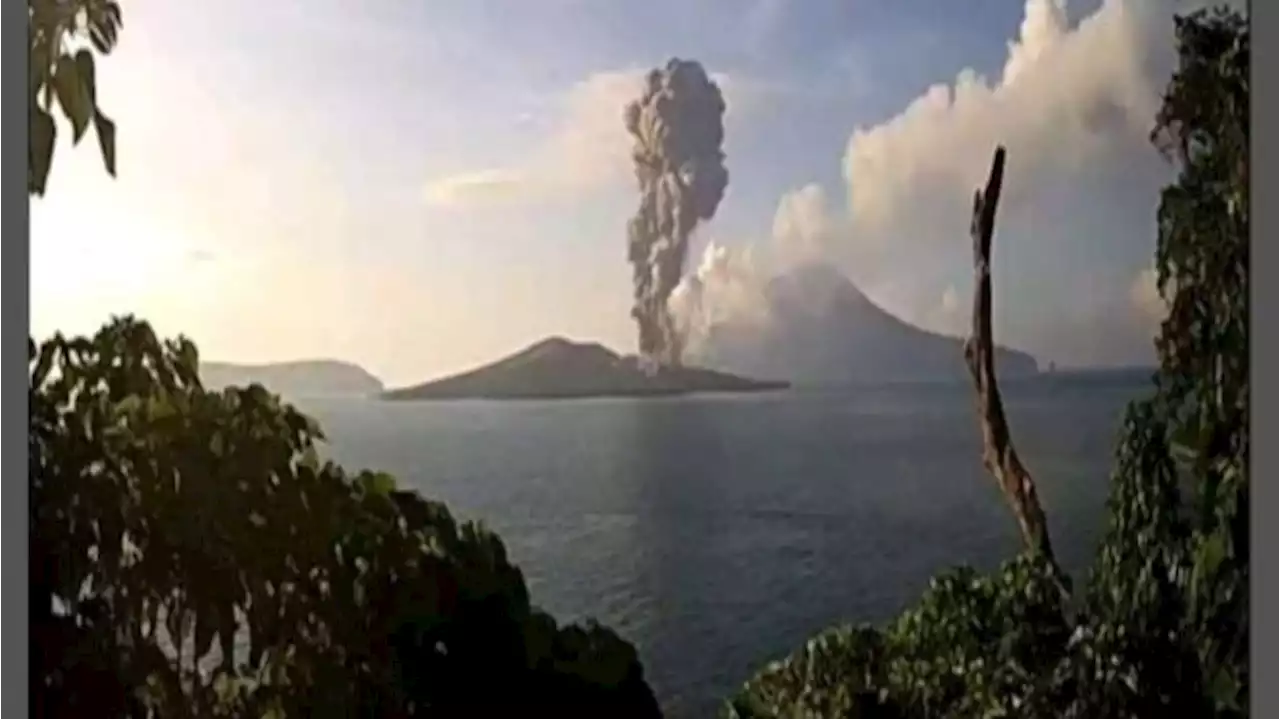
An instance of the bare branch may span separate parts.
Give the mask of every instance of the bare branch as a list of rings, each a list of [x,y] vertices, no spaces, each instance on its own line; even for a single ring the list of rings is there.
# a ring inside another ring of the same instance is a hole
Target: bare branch
[[[1039,553],[1056,566],[1046,519],[1039,502],[1034,480],[1021,461],[1012,442],[995,373],[994,360],[995,348],[993,338],[991,315],[992,293],[990,272],[992,239],[996,212],[1002,185],[1006,149],[998,147],[995,152],[986,188],[975,191],[971,235],[973,241],[975,282],[972,329],[964,348],[965,358],[977,392],[978,412],[982,434],[984,465],[996,480],[1015,516],[1025,545],[1030,551]]]

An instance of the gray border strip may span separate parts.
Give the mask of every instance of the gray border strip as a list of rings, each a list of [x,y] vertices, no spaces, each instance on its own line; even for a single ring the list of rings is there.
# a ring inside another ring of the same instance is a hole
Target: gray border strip
[[[1277,450],[1269,439],[1277,429],[1277,406],[1272,403],[1277,394],[1278,339],[1277,334],[1277,208],[1272,201],[1277,195],[1277,30],[1278,8],[1275,0],[1250,1],[1251,45],[1250,151],[1251,180],[1250,351],[1251,376],[1250,457],[1251,498],[1250,517],[1251,538],[1250,635],[1251,717],[1280,717],[1276,685],[1269,680],[1277,676],[1277,571],[1278,549],[1274,532],[1277,526]]]
[[[29,203],[26,193],[26,167],[18,164],[19,158],[27,158],[27,117],[13,112],[3,126],[0,144],[3,156],[11,158],[0,172],[0,190],[2,194],[3,239],[0,243],[0,305],[3,309],[3,326],[0,330],[0,383],[5,389],[0,409],[0,465],[2,512],[0,526],[0,544],[3,548],[4,599],[2,617],[5,638],[0,657],[3,667],[3,693],[0,706],[3,716],[25,717],[29,714],[28,533],[27,428],[29,424],[26,343],[29,332]],[[24,7],[8,1],[0,8],[1,34],[8,39],[2,52],[4,104],[14,108],[28,101],[24,89],[28,71],[27,13]]]

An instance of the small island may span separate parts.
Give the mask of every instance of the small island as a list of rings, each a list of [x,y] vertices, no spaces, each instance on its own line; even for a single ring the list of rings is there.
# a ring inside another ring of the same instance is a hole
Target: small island
[[[293,398],[346,397],[355,396],[367,397],[379,395],[385,388],[378,378],[360,366],[351,363],[334,360],[320,359],[257,364],[239,364],[224,362],[200,362],[199,373],[203,384],[210,389],[259,384],[274,393]]]
[[[384,392],[381,397],[390,400],[526,399],[576,399],[598,397],[648,397],[708,393],[736,393],[781,390],[790,386],[787,382],[757,380],[696,367],[663,367],[652,373],[644,372],[636,357],[622,356],[597,343],[581,343],[558,337],[552,337],[488,365],[456,375],[410,387]]]

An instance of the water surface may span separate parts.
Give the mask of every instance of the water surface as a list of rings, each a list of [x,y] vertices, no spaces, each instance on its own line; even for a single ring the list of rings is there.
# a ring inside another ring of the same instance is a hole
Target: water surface
[[[412,403],[363,400],[301,401],[299,405],[321,421],[339,462],[393,472],[403,484],[447,503],[457,516],[482,520],[499,533],[528,580],[535,602],[563,621],[595,616],[638,646],[649,679],[670,716],[706,716],[754,670],[800,646],[812,633],[840,621],[884,621],[918,596],[932,573],[959,562],[988,568],[1017,550],[1016,528],[993,481],[982,469],[972,390],[961,385],[902,385],[742,396],[557,401]],[[1006,403],[1016,442],[1038,482],[1060,556],[1069,567],[1085,564],[1099,532],[1117,429],[1125,403],[1146,390],[1143,375],[1060,376],[1006,385]]]

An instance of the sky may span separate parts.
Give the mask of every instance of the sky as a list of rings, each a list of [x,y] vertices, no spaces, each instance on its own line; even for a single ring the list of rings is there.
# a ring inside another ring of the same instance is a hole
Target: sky
[[[326,357],[357,362],[393,385],[416,382],[485,362],[549,335],[599,341],[625,352],[636,347],[624,226],[638,201],[621,114],[643,72],[675,56],[701,61],[725,91],[728,192],[715,218],[698,232],[688,270],[708,287],[757,282],[802,259],[835,263],[883,308],[931,330],[961,333],[972,279],[967,207],[998,141],[1009,146],[1009,166],[995,252],[996,340],[1065,366],[1147,362],[1161,303],[1152,281],[1156,201],[1171,173],[1146,139],[1172,61],[1172,5],[1164,0],[649,0],[401,0],[180,3],[132,0],[117,50],[98,64],[99,103],[118,125],[118,178],[106,176],[93,137],[73,148],[63,127],[46,198],[32,200],[32,334],[91,332],[113,315],[135,313],[164,333],[195,339],[203,359],[254,362]]]

